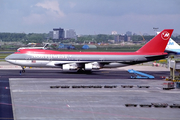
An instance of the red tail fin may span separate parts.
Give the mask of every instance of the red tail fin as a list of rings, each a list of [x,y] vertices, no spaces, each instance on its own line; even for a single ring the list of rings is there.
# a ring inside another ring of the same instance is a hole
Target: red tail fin
[[[150,53],[163,52],[164,52],[167,44],[170,38],[173,31],[173,29],[164,29],[163,31],[156,36],[142,47],[137,51],[136,52]]]

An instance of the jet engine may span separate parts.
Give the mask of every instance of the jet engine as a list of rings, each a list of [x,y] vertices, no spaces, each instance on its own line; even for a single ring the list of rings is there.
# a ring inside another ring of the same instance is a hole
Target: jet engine
[[[89,63],[85,64],[85,70],[100,69],[102,66],[97,62],[92,62],[94,63]]]
[[[78,67],[77,64],[63,64],[62,69],[65,70],[77,70]]]

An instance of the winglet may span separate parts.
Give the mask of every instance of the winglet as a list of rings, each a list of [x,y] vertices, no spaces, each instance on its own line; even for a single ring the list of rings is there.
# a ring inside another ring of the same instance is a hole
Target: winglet
[[[168,42],[172,34],[173,30],[174,29],[164,29],[163,31],[156,36],[142,47],[137,51],[135,52],[148,53],[157,53],[164,52]]]

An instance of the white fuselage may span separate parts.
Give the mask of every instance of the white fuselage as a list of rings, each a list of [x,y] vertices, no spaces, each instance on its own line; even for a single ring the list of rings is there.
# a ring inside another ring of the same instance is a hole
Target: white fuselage
[[[86,55],[78,54],[80,55],[74,54],[38,54],[34,53],[32,54],[28,53],[26,54],[11,54],[10,56],[6,57],[6,61],[10,62],[10,63],[24,67],[53,67],[65,69],[70,69],[75,70],[79,68],[90,69],[110,68],[126,66],[149,61],[156,59],[161,59],[165,57],[165,55],[159,56],[158,57],[155,55],[143,55],[135,54],[123,55],[125,54],[119,55],[94,55],[96,54],[90,55]]]

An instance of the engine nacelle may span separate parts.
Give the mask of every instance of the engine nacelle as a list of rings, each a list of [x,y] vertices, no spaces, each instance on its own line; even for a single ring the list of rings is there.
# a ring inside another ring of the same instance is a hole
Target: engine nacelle
[[[78,67],[77,64],[64,64],[62,67],[63,70],[77,70]]]
[[[94,63],[89,63],[85,64],[85,70],[100,69],[101,68],[100,64],[96,62],[92,62]]]

